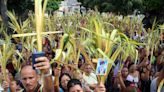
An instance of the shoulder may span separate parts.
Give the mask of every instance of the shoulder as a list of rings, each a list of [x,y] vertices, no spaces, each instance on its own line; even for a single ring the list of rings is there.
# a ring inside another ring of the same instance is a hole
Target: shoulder
[[[0,86],[0,92],[4,90],[3,89],[1,85]]]
[[[95,73],[91,73],[90,76],[95,76],[96,78],[96,74]]]
[[[157,88],[157,78],[156,78],[152,80],[150,88],[150,92],[156,92]]]
[[[64,92],[62,88],[59,88],[59,92]]]
[[[155,85],[157,81],[157,78],[156,78],[152,80],[151,85]]]
[[[127,80],[132,82],[133,80],[133,76],[129,74],[126,79]]]

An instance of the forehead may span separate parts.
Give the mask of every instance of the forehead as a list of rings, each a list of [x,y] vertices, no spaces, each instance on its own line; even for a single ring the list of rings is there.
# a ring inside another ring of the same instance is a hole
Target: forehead
[[[33,77],[37,75],[35,70],[33,70],[32,66],[26,66],[22,68],[21,73],[21,77]]]
[[[127,68],[123,68],[122,71],[128,71],[128,69]]]
[[[82,87],[79,85],[74,85],[74,86],[70,88],[70,92],[77,92],[82,91]]]
[[[63,75],[61,79],[61,80],[65,80],[70,79],[69,76],[65,75]]]
[[[84,66],[86,67],[90,67],[92,66],[88,64],[86,65]]]

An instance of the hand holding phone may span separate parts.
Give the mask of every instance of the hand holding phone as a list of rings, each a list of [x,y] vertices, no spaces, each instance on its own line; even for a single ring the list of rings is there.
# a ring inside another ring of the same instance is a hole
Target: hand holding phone
[[[32,55],[32,59],[33,67],[37,72],[39,75],[41,72],[45,75],[43,76],[50,76],[51,75],[50,64],[50,63],[47,57],[45,57],[45,53],[43,52],[38,52],[40,53],[36,52],[38,53],[33,53]]]
[[[35,69],[34,64],[38,63],[37,61],[36,63],[36,58],[40,57],[44,57],[45,55],[45,53],[43,52],[34,52],[36,53],[32,53],[32,63],[33,69]]]

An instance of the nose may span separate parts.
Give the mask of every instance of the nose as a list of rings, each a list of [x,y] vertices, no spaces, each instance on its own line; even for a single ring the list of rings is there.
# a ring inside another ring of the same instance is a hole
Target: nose
[[[30,80],[28,78],[26,81],[26,84],[30,84]]]
[[[64,84],[67,85],[67,81],[65,81]]]
[[[65,81],[64,84],[66,87],[68,83],[68,81]]]

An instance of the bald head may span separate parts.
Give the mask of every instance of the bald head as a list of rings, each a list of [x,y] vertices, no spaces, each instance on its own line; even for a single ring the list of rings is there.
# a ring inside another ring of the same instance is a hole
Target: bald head
[[[20,73],[22,73],[22,71],[30,71],[33,72],[31,71],[37,72],[33,69],[32,65],[25,65],[23,66],[22,67]]]

